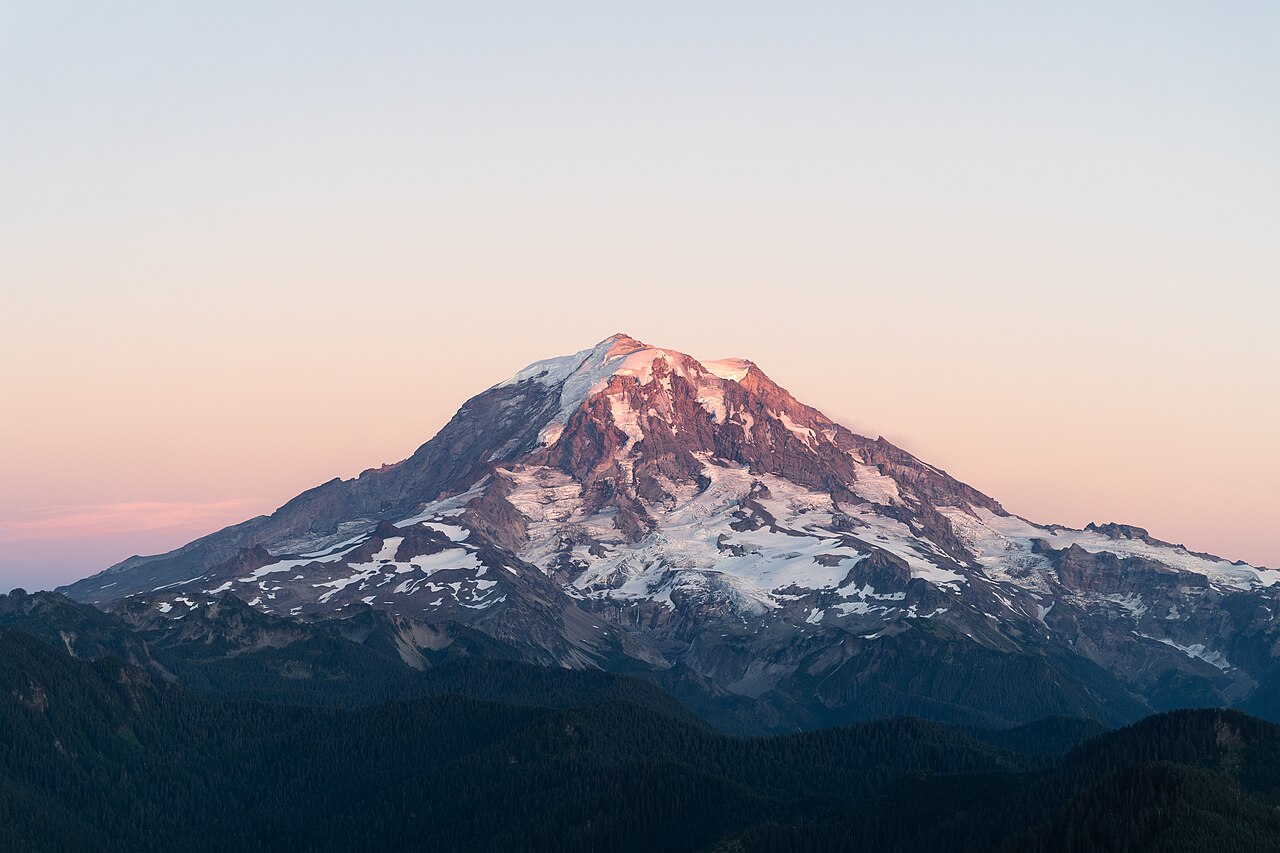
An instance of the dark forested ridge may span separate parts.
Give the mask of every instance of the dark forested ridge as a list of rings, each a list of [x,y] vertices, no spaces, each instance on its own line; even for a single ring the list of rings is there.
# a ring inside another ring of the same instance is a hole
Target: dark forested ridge
[[[350,709],[199,697],[114,656],[87,662],[21,631],[0,628],[0,848],[6,851],[407,850],[1275,850],[1280,843],[1280,727],[1227,710],[1185,711],[1162,715],[1114,732],[1080,720],[1052,719],[1001,732],[956,728],[909,718],[759,739],[718,734],[650,684],[612,675],[543,669],[508,661],[459,661],[414,675],[399,685],[402,698]]]
[[[299,619],[262,613],[229,592],[198,602],[175,618],[162,614],[146,596],[128,598],[108,613],[56,593],[15,591],[0,597],[0,625],[21,629],[87,661],[113,654],[155,675],[209,698],[234,698],[348,708],[449,690],[438,669],[448,670],[450,679],[485,667],[480,661],[531,661],[520,649],[454,621],[427,625],[358,604],[318,617]],[[932,656],[916,639],[886,637],[873,657],[851,659],[846,666],[866,672],[858,685],[834,688],[802,665],[790,679],[812,683],[794,697],[775,691],[752,699],[729,691],[682,665],[665,669],[640,666],[627,657],[608,661],[605,669],[656,685],[649,695],[690,710],[722,732],[743,735],[785,733],[900,716],[915,716],[951,724],[996,729],[1049,716],[1092,718],[1118,726],[1144,717],[1144,706],[1089,668],[1064,682],[1058,669],[1025,655],[973,654],[956,645],[947,656]],[[520,701],[560,706],[565,700],[539,688],[536,679],[528,680]],[[933,631],[926,623],[915,634]],[[465,659],[473,666],[450,666]]]

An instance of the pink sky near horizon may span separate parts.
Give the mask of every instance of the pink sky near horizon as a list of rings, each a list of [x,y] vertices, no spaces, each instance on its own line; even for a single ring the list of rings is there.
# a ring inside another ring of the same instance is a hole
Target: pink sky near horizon
[[[54,587],[138,553],[161,551],[279,505],[306,488],[410,455],[467,399],[537,359],[577,351],[616,331],[702,358],[749,357],[802,400],[863,434],[882,435],[1037,522],[1124,521],[1191,548],[1280,568],[1280,451],[1275,442],[1280,415],[1280,157],[1280,13],[1274,5],[1090,4],[1054,10],[991,2],[976,16],[939,2],[920,9],[657,4],[645,12],[567,3],[423,7],[382,3],[364,12],[231,2],[200,11],[144,3],[109,11],[73,4],[0,10],[0,108],[13,117],[0,163],[0,586]]]

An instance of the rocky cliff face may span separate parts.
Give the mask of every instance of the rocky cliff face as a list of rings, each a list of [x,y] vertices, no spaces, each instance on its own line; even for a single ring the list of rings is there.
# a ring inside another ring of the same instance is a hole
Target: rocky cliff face
[[[1274,694],[1273,624],[1280,573],[1233,563],[1153,539],[1139,528],[1109,523],[1078,530],[1038,525],[1007,513],[997,502],[887,442],[856,435],[795,398],[747,360],[704,361],[617,335],[574,355],[538,362],[468,402],[441,432],[406,461],[313,489],[273,513],[217,533],[167,555],[132,559],[67,588],[68,595],[111,608],[132,597],[170,619],[229,591],[265,613],[304,618],[359,604],[423,625],[464,625],[544,663],[643,670],[677,690],[691,684],[773,708],[780,724],[835,722],[887,713],[914,713],[991,722],[1070,712],[1118,721],[1151,708],[1261,701]]]

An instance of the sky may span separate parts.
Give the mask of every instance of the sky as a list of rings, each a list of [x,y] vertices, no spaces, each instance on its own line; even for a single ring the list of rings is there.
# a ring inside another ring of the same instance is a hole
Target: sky
[[[884,436],[1039,522],[1127,521],[1194,548],[1280,568],[1280,354],[1280,5],[1273,2],[602,3],[0,2],[0,579],[0,587],[53,588],[137,553],[155,553],[279,505],[308,486],[407,457],[467,399],[535,360],[585,348],[615,331],[704,358],[747,356],[801,399],[861,433]]]

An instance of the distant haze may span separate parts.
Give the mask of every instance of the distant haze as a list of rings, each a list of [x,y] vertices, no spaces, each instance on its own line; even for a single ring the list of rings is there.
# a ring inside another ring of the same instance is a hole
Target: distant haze
[[[0,586],[53,587],[137,553],[155,552],[275,507],[305,488],[409,455],[466,399],[535,360],[581,349],[616,331],[704,358],[747,356],[798,397],[861,433],[886,437],[1038,522],[1125,521],[1196,549],[1280,568],[1280,354],[1280,4],[883,4],[681,3],[231,4],[10,4],[0,10],[0,143]]]

